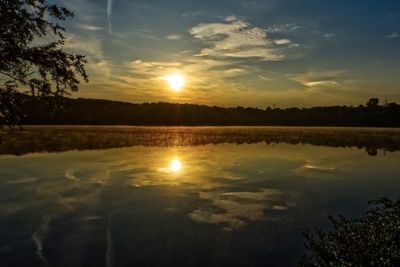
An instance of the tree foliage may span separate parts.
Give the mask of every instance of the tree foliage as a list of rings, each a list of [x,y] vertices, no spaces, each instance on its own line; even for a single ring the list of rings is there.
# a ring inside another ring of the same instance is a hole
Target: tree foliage
[[[373,98],[369,99],[369,100],[366,105],[367,105],[368,108],[374,108],[379,106],[379,99],[377,98]]]
[[[78,90],[80,82],[79,75],[87,82],[88,78],[84,66],[87,62],[84,56],[65,52],[61,49],[65,43],[65,28],[58,23],[74,16],[72,12],[63,7],[49,4],[44,0],[0,0],[0,7],[0,124],[15,124],[19,122],[24,114],[19,111],[23,101],[17,92],[28,92],[33,96],[41,99],[54,100],[58,97]]]
[[[356,267],[373,266],[400,266],[400,200],[394,201],[384,198],[369,203],[373,207],[359,218],[355,219],[347,219],[342,216],[336,218],[330,217],[333,227],[331,231],[326,233],[317,228],[315,235],[309,231],[305,231],[306,247],[310,253],[303,260],[299,266],[352,266]]]

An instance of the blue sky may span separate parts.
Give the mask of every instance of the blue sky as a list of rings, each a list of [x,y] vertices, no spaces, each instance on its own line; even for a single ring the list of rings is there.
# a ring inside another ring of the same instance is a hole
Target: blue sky
[[[133,102],[156,102],[160,101],[232,106],[238,105],[263,107],[270,106],[306,106],[340,104],[353,105],[364,103],[372,96],[400,102],[400,1],[391,0],[381,1],[344,1],[256,0],[252,1],[234,0],[168,0],[54,0],[75,12],[75,18],[67,22],[68,36],[67,49],[87,55],[89,62],[90,83],[83,86],[77,96],[112,99]],[[172,91],[163,77],[177,73],[185,78],[185,86],[178,92]]]

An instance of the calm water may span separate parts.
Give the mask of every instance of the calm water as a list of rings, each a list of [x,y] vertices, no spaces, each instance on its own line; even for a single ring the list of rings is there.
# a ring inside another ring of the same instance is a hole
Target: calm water
[[[399,132],[392,133],[390,140],[376,141],[377,133],[363,133],[357,136],[357,131],[335,134],[323,141],[303,138],[308,133],[296,133],[277,140],[267,134],[272,129],[263,129],[264,138],[242,134],[254,130],[243,128],[209,134],[193,129],[180,129],[178,134],[174,130],[157,128],[143,129],[146,141],[126,148],[122,138],[128,139],[126,133],[110,133],[97,129],[93,136],[115,140],[116,144],[103,149],[105,141],[97,146],[88,145],[88,139],[78,138],[88,146],[78,146],[73,136],[86,130],[76,128],[65,135],[65,129],[59,133],[59,147],[50,142],[43,148],[44,139],[36,149],[37,139],[15,140],[13,145],[3,144],[0,162],[0,266],[216,266],[220,265],[239,266],[294,266],[304,252],[301,229],[316,226],[328,227],[327,214],[340,214],[355,217],[365,210],[367,201],[382,196],[393,198],[400,196],[400,152],[393,148],[393,138],[398,138]],[[166,143],[154,138],[153,132],[172,132]],[[373,143],[373,147],[362,147],[359,136]],[[186,131],[197,132],[183,143]],[[32,142],[31,148],[20,145]],[[40,129],[41,133],[50,131],[50,129]],[[62,140],[68,139],[69,147]],[[378,134],[387,133],[383,129]],[[44,151],[64,151],[57,153]],[[14,151],[18,146],[20,153]]]

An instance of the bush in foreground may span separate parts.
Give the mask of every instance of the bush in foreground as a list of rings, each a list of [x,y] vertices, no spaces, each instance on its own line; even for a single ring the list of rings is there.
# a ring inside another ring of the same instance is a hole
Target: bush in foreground
[[[359,218],[353,219],[347,219],[342,216],[329,218],[334,227],[330,232],[326,233],[319,229],[316,229],[315,233],[308,230],[303,231],[306,247],[309,253],[304,257],[298,266],[395,266],[400,266],[400,200],[394,201],[384,198],[369,202],[370,209]]]

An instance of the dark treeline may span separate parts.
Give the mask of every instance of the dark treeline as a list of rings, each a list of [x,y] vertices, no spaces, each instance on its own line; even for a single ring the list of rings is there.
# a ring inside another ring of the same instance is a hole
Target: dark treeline
[[[400,105],[393,103],[379,104],[379,100],[375,98],[370,99],[367,104],[355,107],[349,106],[338,106],[303,108],[269,108],[264,109],[254,108],[234,107],[230,108],[211,106],[188,104],[152,103],[135,104],[104,100],[62,98],[62,108],[55,109],[48,107],[49,100],[46,105],[39,103],[33,98],[27,96],[23,109],[26,116],[22,120],[22,124],[58,124],[81,125],[184,125],[188,126],[201,125],[220,126],[224,125],[252,125],[259,126],[263,125],[278,126],[356,126],[383,127],[400,127]]]

